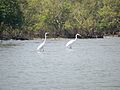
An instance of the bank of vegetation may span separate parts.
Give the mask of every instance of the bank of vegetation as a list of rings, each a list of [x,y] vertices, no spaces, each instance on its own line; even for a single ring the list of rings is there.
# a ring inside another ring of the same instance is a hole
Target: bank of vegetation
[[[102,37],[105,35],[120,35],[120,0],[0,0],[0,39],[20,39],[22,40],[26,39],[30,39],[38,37],[44,37],[44,32],[48,32],[50,33],[50,37],[57,38],[55,37],[72,38],[76,33],[80,33],[82,36],[82,38],[87,38]]]

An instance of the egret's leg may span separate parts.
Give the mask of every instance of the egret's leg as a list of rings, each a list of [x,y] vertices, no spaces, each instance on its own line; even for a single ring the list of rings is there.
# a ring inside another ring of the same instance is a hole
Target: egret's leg
[[[43,52],[44,50],[44,48],[42,46],[40,49],[40,52]]]
[[[42,48],[43,53],[44,52],[44,48]]]
[[[72,46],[68,47],[71,49],[72,49]]]

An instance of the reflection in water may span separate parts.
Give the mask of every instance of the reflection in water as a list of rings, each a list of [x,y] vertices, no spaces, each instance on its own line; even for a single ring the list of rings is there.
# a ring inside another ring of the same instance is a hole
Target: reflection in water
[[[46,42],[46,46],[44,47],[45,51],[44,52],[40,52],[36,51],[36,47],[43,41],[41,40],[19,41],[14,41],[10,42],[17,45],[16,46],[4,47],[0,47],[0,90],[120,90],[120,77],[119,79],[120,71],[120,39],[118,38],[111,38],[109,39],[80,39],[76,42],[73,45],[72,49],[69,49],[65,47],[66,42],[70,40],[66,39],[56,40],[50,40],[50,39]]]

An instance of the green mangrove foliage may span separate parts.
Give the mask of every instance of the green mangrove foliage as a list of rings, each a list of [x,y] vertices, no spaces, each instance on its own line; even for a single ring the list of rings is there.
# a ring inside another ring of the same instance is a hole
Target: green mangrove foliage
[[[92,37],[101,36],[105,34],[114,34],[120,31],[120,0],[0,0],[0,38],[4,36],[5,35],[11,36],[11,38],[20,36],[24,37],[43,37],[43,33],[47,31],[50,32],[51,37],[73,37],[75,33],[79,33],[84,37]]]

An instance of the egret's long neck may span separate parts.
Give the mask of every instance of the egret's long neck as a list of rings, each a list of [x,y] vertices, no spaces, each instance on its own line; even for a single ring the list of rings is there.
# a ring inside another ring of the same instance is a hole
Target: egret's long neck
[[[77,34],[75,37],[75,40],[77,40]]]
[[[46,42],[46,33],[45,36],[44,42]]]

